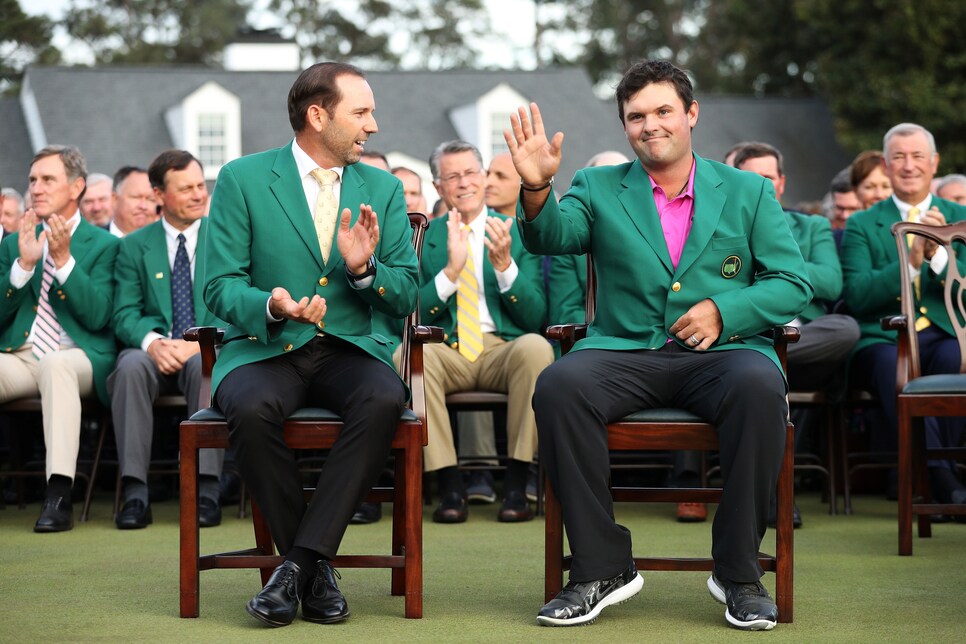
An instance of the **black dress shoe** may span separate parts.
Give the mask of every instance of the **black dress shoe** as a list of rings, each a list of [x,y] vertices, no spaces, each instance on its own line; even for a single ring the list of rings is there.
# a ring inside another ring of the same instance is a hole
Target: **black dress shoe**
[[[292,561],[285,561],[276,568],[268,582],[258,594],[247,604],[246,609],[249,614],[266,624],[273,627],[278,627],[290,624],[294,619],[297,613],[300,601],[300,593],[302,574],[300,567]]]
[[[538,623],[545,626],[571,626],[590,623],[596,620],[603,608],[626,601],[639,592],[643,586],[643,579],[632,562],[624,572],[610,579],[582,582],[570,581],[556,596],[539,611],[537,618]]]
[[[447,492],[442,497],[439,505],[435,510],[433,514],[433,521],[439,523],[459,523],[467,521],[468,515],[468,507],[465,499],[461,492]]]
[[[712,597],[718,601],[727,605],[725,616],[728,622],[735,627],[744,630],[771,630],[776,625],[778,612],[775,603],[760,582],[750,583],[737,583],[728,581],[713,574],[708,579],[707,584]]]
[[[316,623],[329,624],[343,621],[349,617],[349,610],[344,596],[337,586],[336,577],[341,579],[341,575],[335,570],[327,560],[318,560],[316,574],[310,589],[306,592],[302,602],[302,615],[305,620]]]
[[[115,518],[115,522],[118,529],[141,529],[146,527],[153,522],[152,514],[150,506],[139,499],[132,499],[125,502],[121,510]]]
[[[199,497],[198,501],[199,527],[212,527],[220,525],[222,518],[222,512],[220,504],[216,501],[207,497]]]
[[[530,505],[524,493],[519,491],[512,490],[508,492],[502,503],[498,516],[499,522],[524,522],[533,519],[534,515]]]
[[[73,526],[72,506],[69,498],[61,497],[55,497],[44,500],[41,513],[34,527],[34,532],[42,533],[59,532],[71,530]]]
[[[374,503],[362,502],[350,520],[350,524],[371,524],[380,521],[382,514],[381,503]]]

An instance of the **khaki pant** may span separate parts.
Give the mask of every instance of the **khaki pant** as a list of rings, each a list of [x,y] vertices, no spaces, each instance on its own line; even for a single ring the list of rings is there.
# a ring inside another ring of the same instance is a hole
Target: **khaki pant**
[[[539,334],[527,334],[508,342],[493,334],[484,334],[484,350],[475,362],[471,362],[460,355],[458,351],[445,344],[428,344],[424,346],[424,384],[427,408],[428,444],[424,451],[425,471],[433,471],[458,464],[453,436],[445,401],[445,394],[460,391],[482,390],[503,392],[508,394],[507,426],[508,442],[508,455],[511,459],[527,462],[532,462],[537,446],[536,424],[531,402],[537,377],[553,360],[553,352],[549,343]],[[398,367],[399,351],[395,356]]]
[[[39,395],[41,399],[46,455],[46,473],[48,480],[53,473],[74,479],[79,448],[81,421],[81,397],[89,395],[93,392],[93,372],[91,363],[83,350],[78,348],[65,349],[46,354],[39,362],[31,352],[31,345],[25,345],[12,354],[0,354],[0,402]]]

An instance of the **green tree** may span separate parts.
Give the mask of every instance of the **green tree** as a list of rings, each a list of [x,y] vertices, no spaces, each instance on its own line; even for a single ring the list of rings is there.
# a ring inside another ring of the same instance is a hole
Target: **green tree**
[[[919,123],[934,133],[941,156],[941,173],[966,170],[966,50],[963,43],[963,27],[966,23],[966,3],[941,0],[813,0],[795,3],[798,17],[811,28],[816,38],[815,77],[822,94],[826,96],[837,119],[840,141],[851,151],[881,148],[882,135],[893,125],[907,121]]]
[[[316,0],[272,0],[269,7],[282,16],[292,30],[304,58],[312,60],[344,60],[368,69],[416,68],[437,69],[472,66],[478,53],[470,43],[473,37],[487,34],[488,26],[481,0],[464,0],[458,4],[447,0],[422,0],[404,3],[396,3],[383,0],[358,0],[354,2],[321,3]]]
[[[81,3],[75,0],[66,13],[63,23],[69,35],[90,47],[97,64],[125,63],[142,64],[174,63],[187,64],[211,64],[219,62],[226,43],[245,25],[252,0],[207,0],[203,2],[183,2],[179,0],[88,0]]]
[[[60,51],[50,43],[54,25],[47,17],[31,16],[25,14],[17,0],[0,0],[0,91],[14,91],[25,67],[32,63],[55,64],[60,61]]]

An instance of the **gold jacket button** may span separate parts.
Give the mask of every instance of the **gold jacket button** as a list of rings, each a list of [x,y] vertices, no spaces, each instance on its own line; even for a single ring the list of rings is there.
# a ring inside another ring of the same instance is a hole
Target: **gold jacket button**
[[[325,324],[324,321],[319,321],[316,326],[320,329],[320,330],[325,328]]]
[[[675,282],[671,287],[671,291],[677,292],[681,290],[681,286],[680,282]]]
[[[60,299],[62,300],[66,300],[66,295],[62,294],[60,294]]]
[[[328,285],[328,281],[327,277],[321,277],[319,281],[319,285],[324,287]]]
[[[382,296],[385,294],[386,290],[384,287],[380,286],[377,291],[380,296]]]
[[[511,295],[510,298],[509,297],[511,303],[515,303],[519,300],[518,299],[515,295]]]
[[[928,313],[927,307],[923,306],[921,307],[920,308],[920,313],[923,315],[927,315]]]
[[[256,341],[258,340],[257,336],[248,336],[248,340],[252,341]]]
[[[447,333],[444,333],[443,338],[444,341],[447,341],[449,336],[448,335]]]
[[[293,346],[292,344],[286,344],[284,347],[284,351],[288,351],[292,350]]]
[[[452,349],[458,349],[458,341],[454,341],[450,345]]]
[[[729,337],[728,341],[731,342],[738,340],[741,337],[738,335],[734,335],[730,337]]]

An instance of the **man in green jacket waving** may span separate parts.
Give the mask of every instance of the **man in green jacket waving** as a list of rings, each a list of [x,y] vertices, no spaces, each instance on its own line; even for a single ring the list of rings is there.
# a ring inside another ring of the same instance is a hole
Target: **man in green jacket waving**
[[[698,157],[691,149],[691,132],[700,114],[686,73],[663,60],[637,63],[625,74],[616,91],[620,119],[637,161],[620,165],[579,170],[559,205],[550,196],[553,176],[560,164],[563,133],[547,138],[538,106],[531,104],[532,122],[522,107],[505,135],[523,186],[518,218],[526,246],[535,253],[592,253],[598,278],[598,308],[586,338],[540,375],[534,397],[542,463],[560,502],[573,558],[569,584],[537,614],[539,624],[570,625],[592,622],[604,607],[631,598],[644,584],[633,562],[629,531],[615,522],[608,480],[607,424],[645,407],[683,407],[715,424],[720,438],[725,489],[712,526],[714,571],[707,584],[713,598],[727,604],[727,622],[742,629],[771,629],[777,621],[777,608],[759,580],[763,573],[756,556],[766,528],[768,501],[779,473],[787,414],[786,385],[772,342],[758,334],[799,314],[813,296],[800,251],[789,232],[769,181]]]

